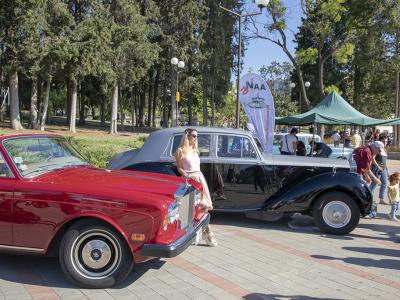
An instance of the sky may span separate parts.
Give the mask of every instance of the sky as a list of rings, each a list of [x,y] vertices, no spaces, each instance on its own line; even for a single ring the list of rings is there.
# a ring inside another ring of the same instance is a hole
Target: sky
[[[289,62],[289,60],[280,47],[268,41],[259,39],[251,39],[246,47],[245,53],[242,57],[243,64],[242,75],[247,72],[251,68],[253,72],[258,72],[258,70],[262,65],[268,66],[273,61],[283,62],[284,61]],[[300,5],[300,0],[283,0],[283,1],[287,8],[286,14],[288,30],[286,30],[288,39],[288,48],[293,54],[295,45],[292,41],[294,38],[294,34],[298,32],[298,28],[301,24],[301,19],[302,13]],[[253,0],[246,0],[246,10],[248,14],[259,10],[253,2]],[[256,22],[265,23],[272,20],[267,17],[267,13],[264,8],[262,15],[254,17]],[[244,30],[242,34],[246,34]]]

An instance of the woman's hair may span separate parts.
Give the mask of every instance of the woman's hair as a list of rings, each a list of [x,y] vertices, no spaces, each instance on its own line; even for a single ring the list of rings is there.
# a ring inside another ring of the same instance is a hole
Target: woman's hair
[[[393,184],[395,180],[400,180],[400,174],[399,172],[396,172],[392,173],[389,177],[389,181],[392,185]]]
[[[180,144],[178,148],[179,149],[181,150],[183,158],[186,155],[189,150],[190,146],[189,139],[189,135],[190,135],[194,132],[198,133],[197,132],[195,129],[191,128],[187,128],[184,133],[181,140]],[[198,152],[198,142],[196,139],[195,144],[193,149],[197,152]]]

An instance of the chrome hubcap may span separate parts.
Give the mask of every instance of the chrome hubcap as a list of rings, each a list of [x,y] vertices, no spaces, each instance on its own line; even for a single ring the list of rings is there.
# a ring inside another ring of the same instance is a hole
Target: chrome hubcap
[[[111,256],[111,250],[109,246],[104,241],[100,240],[92,240],[85,244],[82,250],[82,259],[84,263],[88,266],[93,269],[100,269],[106,266],[110,262]]]
[[[76,239],[72,247],[71,260],[74,269],[84,277],[98,279],[106,277],[117,269],[120,263],[121,257],[121,250],[119,244],[112,235],[105,231],[96,230],[92,232],[85,232]]]
[[[323,209],[323,213],[322,214],[324,222],[329,226],[335,228],[341,228],[345,226],[350,222],[351,216],[351,212],[350,208],[345,202],[339,201],[332,201],[327,204]]]

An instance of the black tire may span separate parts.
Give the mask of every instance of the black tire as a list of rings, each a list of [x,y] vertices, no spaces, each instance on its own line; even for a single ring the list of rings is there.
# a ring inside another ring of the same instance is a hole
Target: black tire
[[[342,192],[329,192],[320,196],[314,205],[313,210],[313,217],[316,224],[320,229],[322,231],[329,234],[342,235],[350,233],[358,225],[360,218],[360,209],[356,201],[347,194]]]
[[[108,288],[124,280],[130,273],[133,267],[133,256],[126,242],[116,230],[105,224],[92,219],[77,222],[70,227],[64,236],[61,242],[59,252],[59,259],[62,270],[68,279],[75,284],[87,288]]]

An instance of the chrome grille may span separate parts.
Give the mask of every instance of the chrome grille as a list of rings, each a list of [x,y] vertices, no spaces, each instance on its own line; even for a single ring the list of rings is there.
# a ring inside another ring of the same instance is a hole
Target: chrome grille
[[[180,206],[179,207],[179,219],[181,224],[181,228],[185,228],[193,223],[194,219],[194,203],[195,199],[194,194],[194,190],[192,186],[188,185],[186,186],[184,185],[179,188],[175,194],[175,198],[176,200],[181,202]]]

